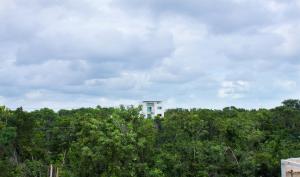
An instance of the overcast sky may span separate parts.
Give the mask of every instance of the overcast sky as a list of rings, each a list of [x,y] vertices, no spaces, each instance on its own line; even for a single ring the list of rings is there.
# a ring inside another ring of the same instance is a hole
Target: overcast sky
[[[268,108],[279,105],[284,99],[300,97],[300,0],[25,0],[0,0],[0,103],[12,108],[22,106],[27,109],[34,109],[42,107],[61,108],[71,108],[93,106],[112,106],[122,104],[134,104],[144,100],[155,99],[164,100],[167,107],[191,107],[220,108],[233,105],[238,107],[253,108],[264,107]]]

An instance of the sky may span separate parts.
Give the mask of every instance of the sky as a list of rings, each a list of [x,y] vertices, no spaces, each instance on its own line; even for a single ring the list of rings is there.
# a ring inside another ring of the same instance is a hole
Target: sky
[[[142,0],[0,0],[0,104],[13,109],[22,106],[26,109],[34,109],[49,107],[54,109],[103,106],[116,106],[122,104],[137,104],[144,100],[163,100],[168,108],[178,107],[189,108],[193,107],[218,109],[229,106],[249,108],[270,108],[281,104],[283,100],[291,98],[298,99],[300,95],[300,0]]]

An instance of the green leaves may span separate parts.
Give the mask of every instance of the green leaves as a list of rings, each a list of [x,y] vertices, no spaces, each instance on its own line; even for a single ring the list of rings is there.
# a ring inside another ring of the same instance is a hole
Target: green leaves
[[[12,144],[16,137],[16,128],[14,127],[3,127],[1,128],[0,129],[0,145],[3,146],[8,146]]]
[[[72,110],[62,110],[57,113],[47,108],[31,112],[27,112],[20,108],[14,111],[10,110],[5,107],[0,107],[0,177],[21,176],[37,177],[44,176],[50,163],[59,168],[61,177],[91,177],[95,176],[108,177],[132,177],[136,176],[155,177],[171,177],[234,176],[279,176],[280,159],[300,156],[300,113],[299,100],[288,100],[283,102],[283,106],[272,109],[246,110],[233,107],[229,107],[222,110],[194,109],[176,109],[167,111],[164,118],[144,119],[139,113],[141,108],[126,108],[122,106],[118,108],[84,108]]]

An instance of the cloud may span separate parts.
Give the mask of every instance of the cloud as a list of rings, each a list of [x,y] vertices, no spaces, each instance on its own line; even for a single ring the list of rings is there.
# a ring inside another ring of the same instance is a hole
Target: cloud
[[[222,85],[218,92],[218,96],[222,98],[224,98],[229,97],[235,99],[242,98],[246,95],[245,94],[249,89],[249,83],[245,81],[225,81],[221,83],[223,84]]]
[[[152,0],[140,1],[136,0],[124,1],[118,0],[116,5],[128,8],[134,13],[136,13],[136,9],[141,9],[150,11],[153,15],[158,17],[171,14],[179,14],[179,15],[192,17],[201,23],[206,23],[213,32],[222,33],[229,33],[242,30],[251,30],[262,27],[268,24],[276,22],[278,16],[277,12],[284,8],[281,2],[275,1],[243,0],[229,0],[231,1],[223,0],[215,0],[211,1],[203,0],[189,0],[185,1],[177,0],[164,0],[166,1]]]
[[[297,89],[297,82],[290,80],[279,80],[276,82],[275,83],[278,87],[283,89],[287,91],[293,91],[296,87]]]
[[[249,0],[199,0],[189,0],[185,1],[173,0],[158,1],[116,0],[63,0],[59,1],[33,0],[24,1],[20,0],[1,0],[0,5],[0,103],[14,107],[21,106],[28,107],[51,106],[57,108],[83,106],[102,104],[113,104],[138,102],[144,99],[163,99],[171,107],[219,107],[234,105],[252,108],[260,106],[269,107],[280,103],[282,99],[299,97],[300,55],[299,20],[300,5],[298,1],[271,0],[267,1]]]

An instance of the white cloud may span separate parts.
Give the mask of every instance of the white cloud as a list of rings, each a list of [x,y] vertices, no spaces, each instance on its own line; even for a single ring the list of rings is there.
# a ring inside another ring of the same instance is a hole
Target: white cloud
[[[218,92],[218,96],[222,98],[231,98],[236,99],[243,98],[248,90],[249,90],[250,85],[249,82],[245,81],[238,80],[240,81],[226,81],[222,82],[221,88],[220,88]]]
[[[136,73],[130,72],[132,73],[125,72],[123,73],[121,73],[120,76],[116,77],[100,79],[90,79],[85,81],[85,85],[93,87],[104,87],[110,89],[119,90],[117,89],[126,90],[139,90],[145,88],[148,84],[149,86],[149,80],[148,76],[143,73]]]

